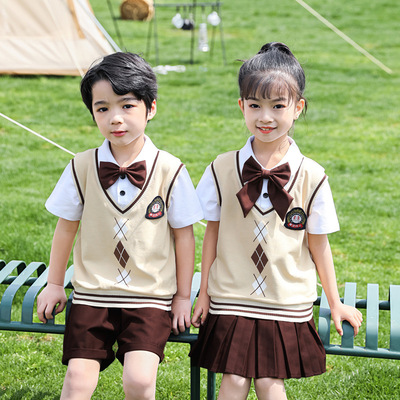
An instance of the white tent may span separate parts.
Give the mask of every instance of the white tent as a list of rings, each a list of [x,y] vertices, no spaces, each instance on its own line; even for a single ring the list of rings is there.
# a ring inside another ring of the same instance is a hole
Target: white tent
[[[101,57],[119,50],[118,46],[114,43],[107,33],[94,16],[89,0],[0,0],[0,74],[24,74],[63,75],[82,75],[94,61]]]

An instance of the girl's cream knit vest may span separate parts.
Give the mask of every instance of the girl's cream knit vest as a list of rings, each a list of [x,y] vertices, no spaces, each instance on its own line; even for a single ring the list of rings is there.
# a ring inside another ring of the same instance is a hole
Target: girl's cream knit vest
[[[272,208],[263,212],[255,205],[245,219],[236,194],[243,186],[238,159],[238,152],[229,152],[218,157],[211,165],[221,206],[221,213],[217,251],[217,257],[210,270],[208,292],[211,297],[210,312],[214,314],[233,314],[255,318],[302,322],[312,319],[312,306],[317,296],[316,287],[316,269],[307,245],[307,235],[304,224],[309,213],[316,193],[326,177],[323,168],[313,161],[304,157],[298,170],[292,172],[287,191],[295,198],[289,208],[284,222]]]

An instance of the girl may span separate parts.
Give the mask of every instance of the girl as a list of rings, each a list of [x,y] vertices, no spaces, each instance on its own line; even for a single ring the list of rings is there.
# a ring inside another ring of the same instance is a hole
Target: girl
[[[199,339],[191,354],[194,363],[215,372],[223,373],[218,399],[246,399],[253,378],[258,399],[286,399],[283,379],[313,376],[325,372],[325,351],[315,328],[312,311],[316,296],[316,269],[327,297],[337,332],[342,335],[341,321],[348,320],[357,334],[363,317],[358,310],[341,303],[338,293],[333,262],[327,234],[339,229],[331,192],[324,169],[315,162],[303,156],[293,139],[289,137],[295,121],[306,109],[304,71],[288,47],[281,43],[268,43],[253,57],[243,63],[239,73],[240,97],[238,101],[248,129],[252,135],[241,150],[222,154],[207,168],[198,186],[197,191],[208,223],[203,243],[202,280],[200,292],[192,319],[193,326],[200,327]]]

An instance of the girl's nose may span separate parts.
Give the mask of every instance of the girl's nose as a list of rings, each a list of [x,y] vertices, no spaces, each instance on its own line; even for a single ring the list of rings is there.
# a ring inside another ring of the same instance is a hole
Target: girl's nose
[[[269,110],[263,110],[260,114],[259,118],[261,122],[267,123],[272,122],[273,119]]]

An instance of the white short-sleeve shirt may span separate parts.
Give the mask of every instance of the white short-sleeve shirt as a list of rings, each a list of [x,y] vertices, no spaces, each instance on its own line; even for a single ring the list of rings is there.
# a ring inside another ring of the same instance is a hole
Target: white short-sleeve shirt
[[[177,178],[172,191],[167,216],[170,224],[172,228],[182,228],[193,224],[203,218],[203,212],[188,172],[184,166]],[[58,217],[73,221],[77,221],[81,219],[83,208],[79,195],[76,188],[71,169],[70,162],[65,169],[45,205],[47,210],[54,215]],[[124,207],[132,202],[141,190],[135,186],[127,179],[118,178],[116,182],[107,189],[108,193],[118,206]],[[145,160],[147,169],[151,170],[158,150],[149,137],[145,136],[145,143],[141,151],[133,162]],[[111,152],[110,148],[109,141],[105,140],[98,150],[98,161],[112,162],[117,164]]]
[[[307,220],[307,232],[314,234],[327,234],[335,232],[340,229],[332,194],[327,178],[317,193],[313,203],[312,211]],[[204,218],[209,221],[220,221],[220,207],[218,203],[218,195],[210,167],[208,165],[196,189],[197,194],[203,209]],[[293,139],[289,138],[290,142],[290,146],[287,152],[280,162],[275,167],[288,162],[292,171],[297,171],[303,157],[298,147]],[[247,141],[245,145],[239,152],[239,166],[242,171],[245,162],[251,156],[256,160],[252,147],[252,142],[255,136],[251,136]],[[268,196],[263,196],[264,193],[268,193],[268,180],[264,179],[261,194],[256,203],[261,210],[265,211],[272,207],[271,201]]]

